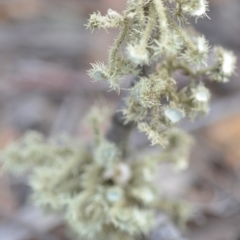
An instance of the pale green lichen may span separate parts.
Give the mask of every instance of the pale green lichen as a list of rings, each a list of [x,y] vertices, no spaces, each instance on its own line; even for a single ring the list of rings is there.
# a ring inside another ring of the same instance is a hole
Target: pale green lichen
[[[233,53],[220,47],[214,48],[213,52],[214,60],[212,65],[208,64],[208,55],[211,50],[205,37],[186,27],[188,17],[191,16],[197,19],[205,16],[208,9],[208,2],[204,0],[128,0],[126,9],[122,14],[110,9],[104,17],[99,12],[91,15],[87,27],[93,30],[97,29],[120,28],[120,33],[110,50],[108,64],[94,63],[88,73],[94,81],[109,81],[110,88],[120,92],[120,81],[125,75],[130,74],[136,75],[138,80],[131,85],[125,107],[121,109],[126,123],[135,122],[139,130],[146,133],[152,145],[158,144],[164,147],[161,153],[144,157],[130,156],[126,159],[119,146],[106,140],[102,132],[102,126],[109,112],[95,107],[91,109],[85,121],[93,131],[93,144],[87,147],[76,140],[65,137],[53,140],[46,140],[42,135],[35,133],[30,133],[3,151],[1,157],[4,167],[8,169],[22,170],[32,167],[33,173],[30,179],[30,184],[33,189],[33,199],[39,205],[60,211],[64,211],[68,225],[82,238],[87,239],[110,240],[134,240],[137,236],[147,235],[154,226],[155,214],[159,209],[174,213],[173,216],[177,218],[177,222],[186,218],[186,208],[181,205],[165,203],[154,182],[157,175],[158,165],[163,162],[169,162],[177,171],[187,168],[190,150],[193,141],[187,134],[177,129],[177,124],[186,117],[192,119],[209,111],[210,92],[202,81],[204,75],[213,81],[227,82],[235,70],[236,58]],[[184,73],[189,81],[183,87],[177,80],[177,73]],[[143,73],[146,66],[150,69],[150,73]]]
[[[154,189],[153,182],[142,174],[148,170],[150,175],[154,176],[158,162],[153,158],[149,158],[130,163],[123,163],[119,151],[115,145],[103,139],[96,146],[91,153],[86,150],[78,144],[68,145],[69,141],[62,141],[56,140],[48,143],[41,134],[31,133],[15,144],[14,155],[12,148],[7,149],[2,153],[1,157],[10,169],[16,166],[19,171],[18,163],[24,169],[33,166],[34,161],[38,155],[39,157],[37,165],[30,179],[30,184],[33,189],[33,199],[38,205],[56,210],[65,210],[68,224],[83,237],[95,239],[105,234],[104,229],[115,229],[116,234],[124,234],[129,237],[138,235],[142,233],[147,233],[153,225],[154,219],[154,203],[159,197]],[[22,152],[29,148],[27,145],[23,146],[21,142],[28,142],[37,149],[27,155],[22,156]],[[24,161],[18,162],[19,157],[24,157]],[[41,155],[42,151],[46,151],[44,155]],[[11,157],[9,154],[9,149],[11,150]],[[36,141],[36,139],[41,139],[41,141]],[[21,146],[21,151],[17,148]],[[11,160],[11,166],[8,165]]]
[[[147,133],[153,144],[161,142],[157,133],[153,134],[166,126],[169,126],[169,120],[174,124],[178,122],[186,116],[192,119],[203,113],[207,113],[210,96],[205,97],[203,102],[203,92],[196,94],[203,76],[208,76],[210,80],[222,82],[227,82],[229,78],[234,72],[236,63],[236,59],[232,52],[223,49],[219,47],[213,48],[215,61],[212,66],[208,66],[208,53],[212,51],[207,41],[203,35],[189,29],[185,25],[189,16],[195,17],[196,19],[206,16],[208,9],[208,2],[205,0],[169,0],[171,6],[164,0],[139,1],[129,0],[125,11],[121,14],[114,14],[115,18],[118,19],[117,24],[112,24],[112,20],[108,13],[104,19],[98,14],[93,14],[88,23],[89,28],[93,25],[93,20],[99,22],[98,27],[118,27],[122,29],[119,36],[111,50],[109,62],[108,66],[96,65],[89,72],[92,77],[96,80],[96,76],[106,76],[112,88],[120,90],[119,83],[123,76],[130,73],[139,74],[139,69],[144,65],[150,65],[156,61],[160,62],[148,76],[141,77],[138,83],[130,89],[131,93],[126,101],[126,107],[123,112],[127,121],[134,121],[139,123],[140,129]],[[182,71],[189,79],[189,83],[183,91],[179,85],[175,76],[177,71]],[[180,111],[177,119],[172,119],[173,111],[169,114],[170,110],[171,106],[177,106],[175,113],[175,118],[177,114],[176,111]],[[152,118],[158,119],[158,121],[148,122]],[[209,91],[205,88],[205,94],[210,95]],[[163,117],[152,116],[159,113]],[[157,105],[161,110],[156,110]]]

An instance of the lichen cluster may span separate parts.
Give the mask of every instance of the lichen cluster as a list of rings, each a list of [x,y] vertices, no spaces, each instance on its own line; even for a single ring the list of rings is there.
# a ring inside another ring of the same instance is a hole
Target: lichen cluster
[[[22,171],[33,166],[33,172],[30,179],[30,184],[33,190],[32,197],[35,203],[43,207],[57,211],[64,211],[69,226],[79,235],[88,239],[129,239],[133,239],[137,236],[148,233],[154,225],[154,219],[156,208],[162,200],[154,182],[157,172],[158,164],[164,161],[171,162],[178,167],[182,167],[183,158],[187,161],[186,151],[188,154],[189,140],[187,136],[183,136],[177,131],[172,133],[171,147],[165,151],[162,155],[144,157],[127,162],[123,162],[120,151],[114,144],[109,142],[102,138],[94,147],[91,151],[87,150],[79,143],[75,140],[66,137],[48,141],[40,134],[35,132],[31,132],[1,153],[1,157],[4,167],[13,170]],[[180,143],[177,139],[186,139],[185,144]]]
[[[186,169],[192,140],[187,134],[179,130],[176,126],[183,118],[193,119],[200,114],[207,113],[209,108],[210,92],[202,80],[207,79],[225,83],[234,72],[236,59],[233,53],[220,47],[215,47],[211,50],[205,37],[188,27],[188,17],[198,18],[207,16],[208,4],[206,0],[128,0],[126,10],[121,14],[110,9],[104,17],[99,12],[92,14],[87,25],[92,30],[102,28],[120,28],[119,35],[110,51],[108,64],[100,63],[92,64],[92,68],[88,73],[95,81],[108,80],[111,88],[119,92],[121,88],[121,79],[127,74],[132,74],[136,77],[128,90],[129,94],[126,100],[126,106],[120,110],[126,123],[136,123],[140,131],[146,132],[152,144],[159,144],[164,147],[160,154],[146,156],[126,155],[118,145],[107,140],[101,130],[101,124],[106,121],[103,115],[108,115],[109,111],[100,111],[95,107],[91,110],[86,120],[93,132],[93,140],[91,145],[81,144],[76,140],[64,137],[53,140],[46,140],[40,133],[29,133],[25,137],[9,147],[1,153],[1,159],[5,168],[19,171],[32,167],[33,171],[30,181],[33,191],[33,199],[39,205],[63,212],[70,227],[83,239],[114,240],[132,240],[143,235],[147,235],[154,226],[155,215],[159,209],[171,209],[177,213],[178,205],[166,203],[156,187],[155,180],[159,163],[166,162],[171,164],[177,169]],[[178,81],[181,73],[186,76],[187,82],[182,83]],[[176,216],[185,215],[186,210]],[[209,59],[209,52],[211,56],[211,65]]]
[[[139,130],[146,132],[152,144],[167,145],[168,139],[168,130],[175,126],[181,120],[186,117],[192,119],[201,114],[208,113],[209,107],[210,93],[203,80],[207,78],[212,81],[227,82],[229,78],[234,72],[236,59],[232,52],[226,50],[220,47],[216,47],[210,48],[209,44],[203,35],[198,33],[188,26],[188,17],[194,17],[197,19],[201,17],[207,16],[208,4],[207,0],[128,0],[126,10],[120,14],[110,9],[105,17],[98,13],[92,14],[89,20],[88,25],[92,30],[102,28],[119,28],[120,32],[118,37],[110,51],[108,64],[99,63],[93,64],[89,74],[94,81],[104,80],[108,80],[111,88],[120,91],[120,83],[122,78],[127,74],[141,75],[142,66],[151,66],[152,70],[146,76],[142,76],[136,84],[129,89],[130,94],[126,101],[126,107],[122,110],[125,116],[126,122],[132,121],[137,123]],[[189,82],[182,84],[179,80],[180,73],[185,74]],[[210,62],[209,55],[211,55],[211,65]]]
[[[0,157],[4,168],[17,172],[21,172],[31,168],[33,171],[30,177],[29,181],[33,191],[32,198],[36,204],[48,209],[63,212],[67,223],[74,232],[85,239],[108,239],[119,240],[123,239],[132,240],[143,234],[147,234],[154,226],[156,212],[160,209],[173,208],[164,201],[157,187],[156,181],[159,164],[165,162],[171,163],[177,169],[182,169],[186,167],[192,142],[191,137],[176,128],[169,133],[169,145],[161,153],[144,155],[140,157],[132,155],[127,159],[123,158],[121,151],[116,145],[106,140],[100,126],[105,121],[109,114],[108,107],[94,105],[85,120],[93,133],[93,141],[90,148],[77,140],[64,135],[53,139],[46,139],[42,134],[35,132],[30,132],[2,151]],[[174,207],[174,216],[178,214]]]

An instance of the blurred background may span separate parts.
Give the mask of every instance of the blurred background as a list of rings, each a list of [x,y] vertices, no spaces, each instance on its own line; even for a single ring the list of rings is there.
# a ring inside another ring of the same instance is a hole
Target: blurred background
[[[41,131],[47,136],[52,136],[64,131],[87,140],[89,134],[82,126],[81,121],[92,104],[100,97],[105,97],[114,107],[120,97],[115,92],[107,92],[109,86],[104,83],[92,83],[85,71],[90,68],[90,62],[101,61],[106,61],[108,55],[107,51],[117,32],[113,30],[109,34],[103,31],[90,32],[86,30],[84,26],[90,13],[99,10],[104,14],[108,8],[121,11],[125,5],[126,0],[0,0],[0,150],[5,147],[30,129]],[[239,75],[235,75],[230,83],[224,84],[207,84],[213,92],[211,113],[191,124],[187,122],[183,123],[181,127],[192,133],[196,139],[191,158],[190,169],[181,173],[176,173],[164,166],[160,169],[162,177],[159,181],[159,186],[173,199],[184,199],[194,206],[194,212],[188,222],[188,227],[185,232],[189,240],[240,240],[240,82]],[[29,199],[31,192],[27,185],[27,179],[23,176],[14,176],[9,173],[5,173],[0,175],[0,240],[70,240],[65,225],[60,216],[43,212],[32,205]],[[199,19],[196,25],[196,29],[204,33],[211,44],[219,44],[235,51],[236,55],[240,56],[240,0],[210,0],[210,19]],[[134,133],[131,139],[133,147],[140,148],[148,145],[146,138],[142,135]],[[195,19],[191,22],[195,25]],[[240,67],[238,62],[238,74]]]

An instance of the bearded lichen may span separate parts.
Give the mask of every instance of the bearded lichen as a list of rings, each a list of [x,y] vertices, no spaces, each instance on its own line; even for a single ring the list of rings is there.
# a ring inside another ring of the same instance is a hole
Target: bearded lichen
[[[208,2],[204,0],[127,0],[126,10],[120,13],[109,9],[105,17],[98,12],[91,15],[87,25],[92,30],[98,29],[119,28],[119,35],[110,49],[108,63],[94,63],[88,73],[94,81],[108,81],[110,88],[119,92],[121,88],[121,80],[127,73],[135,76],[134,82],[128,90],[128,96],[125,101],[125,106],[120,109],[127,127],[129,123],[135,123],[139,130],[146,133],[152,145],[158,144],[164,147],[160,154],[138,157],[125,154],[115,141],[111,142],[101,131],[101,123],[104,111],[99,111],[95,106],[90,112],[86,120],[93,131],[93,142],[90,147],[75,140],[64,137],[56,140],[47,140],[39,133],[30,133],[8,148],[2,154],[3,164],[6,168],[20,170],[32,167],[33,171],[30,183],[33,189],[33,198],[37,204],[60,211],[64,211],[66,220],[71,228],[81,237],[85,239],[112,240],[132,240],[143,235],[147,236],[150,231],[155,225],[155,215],[160,208],[175,212],[174,216],[185,216],[185,209],[174,204],[168,204],[162,197],[157,188],[155,181],[159,164],[163,162],[171,163],[177,170],[187,168],[192,138],[177,128],[177,124],[184,118],[194,119],[199,115],[207,113],[209,109],[210,93],[202,79],[226,83],[235,70],[236,58],[232,52],[219,47],[210,47],[205,37],[188,27],[188,17],[200,18],[207,16]],[[179,73],[184,74],[188,79],[187,83],[182,84],[178,81]],[[210,65],[209,54],[214,57]],[[148,72],[144,71],[148,67]]]

